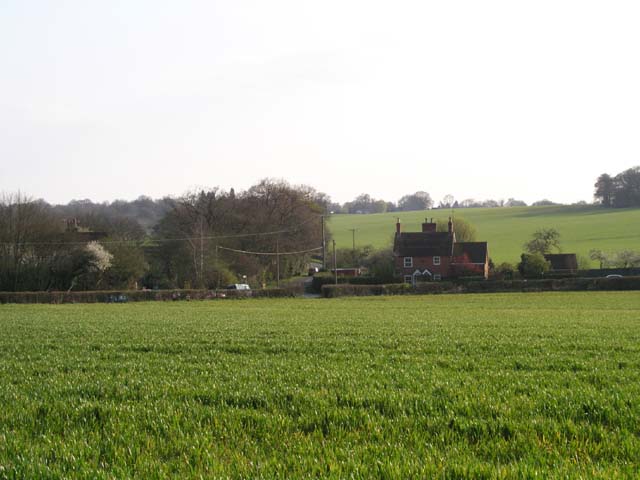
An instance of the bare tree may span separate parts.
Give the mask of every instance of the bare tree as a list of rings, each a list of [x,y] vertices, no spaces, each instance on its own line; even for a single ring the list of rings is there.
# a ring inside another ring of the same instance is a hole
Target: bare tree
[[[51,241],[55,239],[60,232],[61,228],[55,217],[51,213],[50,208],[45,202],[35,200],[21,193],[17,192],[12,194],[3,194],[0,199],[0,289],[13,291],[34,287],[34,281],[40,283],[45,280],[47,269],[46,259],[51,255]]]
[[[452,208],[454,205],[455,199],[452,194],[448,194],[444,196],[439,205],[439,208]]]

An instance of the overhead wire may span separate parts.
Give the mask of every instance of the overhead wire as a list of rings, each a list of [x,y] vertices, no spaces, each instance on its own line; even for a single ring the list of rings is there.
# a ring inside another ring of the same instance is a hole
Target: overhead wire
[[[315,251],[322,250],[322,247],[318,247],[306,250],[301,251],[285,252],[257,252],[241,250],[218,246],[219,249],[233,252],[238,253],[256,255],[274,256],[289,255],[295,255],[313,252]]]
[[[89,242],[94,241],[99,241],[99,243],[104,245],[113,244],[139,244],[144,242],[155,243],[165,243],[182,241],[217,240],[243,238],[261,236],[268,236],[294,232],[299,230],[303,226],[318,218],[323,216],[315,213],[313,217],[291,228],[265,232],[260,232],[240,234],[234,234],[207,236],[199,236],[175,238],[150,238],[142,240],[99,240],[99,239],[80,241],[50,242],[20,242],[19,245],[24,246],[53,246],[76,245],[85,245]],[[0,245],[13,246],[15,242],[0,242]],[[94,232],[86,232],[89,233],[96,233]]]

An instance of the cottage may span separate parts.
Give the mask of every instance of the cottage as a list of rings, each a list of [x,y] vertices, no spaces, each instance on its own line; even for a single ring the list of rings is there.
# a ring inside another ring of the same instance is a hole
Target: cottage
[[[436,281],[464,276],[481,276],[488,279],[489,267],[488,247],[486,242],[457,242],[455,235],[453,223],[450,217],[448,224],[448,230],[444,232],[436,232],[436,223],[425,218],[421,232],[402,232],[400,220],[397,221],[393,248],[396,274],[402,277],[405,282],[414,284],[418,281]]]

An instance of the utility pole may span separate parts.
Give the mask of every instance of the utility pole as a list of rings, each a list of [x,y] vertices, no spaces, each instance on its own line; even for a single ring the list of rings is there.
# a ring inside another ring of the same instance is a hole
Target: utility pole
[[[322,266],[323,270],[326,270],[326,249],[325,228],[325,216],[323,215],[321,216],[322,238]]]
[[[334,277],[335,285],[339,284],[338,283],[338,278],[337,263],[336,246],[336,242],[337,241],[333,240],[333,257],[334,273]]]
[[[200,221],[200,288],[204,288],[203,274],[204,266],[204,244],[203,225],[204,219],[201,214]]]
[[[355,233],[357,229],[353,228],[348,230],[352,231],[352,250],[355,255]]]
[[[217,275],[217,287],[215,288],[219,289],[220,287],[220,276],[219,257],[219,253],[218,244],[216,244],[215,249],[215,260]]]
[[[279,252],[279,240],[280,239],[276,238],[276,261],[277,281],[277,287],[281,286],[280,285],[280,271]]]

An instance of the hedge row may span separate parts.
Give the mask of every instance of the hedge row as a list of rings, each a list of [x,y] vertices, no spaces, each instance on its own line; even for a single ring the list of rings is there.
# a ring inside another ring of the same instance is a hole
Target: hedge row
[[[356,277],[338,276],[338,284],[376,285],[384,283],[374,276],[354,276]],[[321,290],[324,285],[332,285],[335,281],[334,274],[322,273],[313,276],[311,284],[311,290],[316,293],[321,293]]]
[[[461,284],[455,284],[451,282],[440,282],[419,284],[414,287],[408,284],[362,285],[324,285],[321,290],[324,298],[333,298],[347,296],[362,296],[416,294],[463,293],[490,293],[513,292],[573,291],[605,291],[640,290],[640,276],[607,279],[603,278],[576,278],[532,280],[472,281]]]
[[[241,299],[248,298],[282,298],[299,296],[303,294],[302,287],[290,287],[247,291],[239,290],[152,290],[118,291],[89,291],[67,292],[0,292],[0,304],[15,303],[25,304],[38,303],[54,304],[71,303],[115,303],[149,301],[165,301],[198,300],[229,298]]]
[[[322,296],[326,298],[332,298],[346,296],[394,295],[413,294],[457,293],[463,288],[450,282],[436,282],[432,283],[421,283],[413,287],[409,284],[404,283],[400,283],[376,285],[358,285],[354,284],[332,285],[326,285],[322,287]]]

